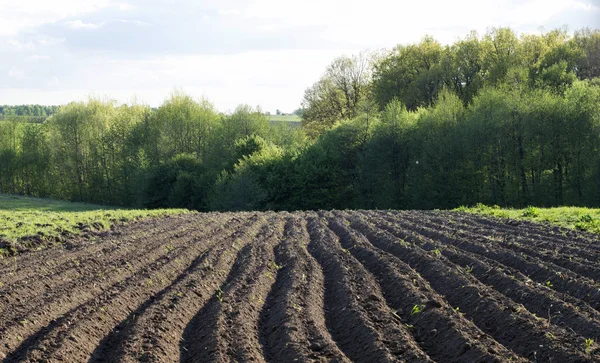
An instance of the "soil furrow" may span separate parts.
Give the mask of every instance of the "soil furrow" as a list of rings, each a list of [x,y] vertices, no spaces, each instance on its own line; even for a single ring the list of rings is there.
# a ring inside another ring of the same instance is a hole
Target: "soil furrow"
[[[377,279],[380,286],[389,305],[396,310],[397,314],[426,353],[434,360],[461,362],[501,361],[503,359],[520,360],[520,358],[487,335],[449,305],[441,296],[437,294],[421,276],[404,263],[391,255],[373,247],[365,237],[347,226],[345,216],[336,213],[335,217],[329,217],[329,226],[339,236],[342,246],[361,262]]]
[[[121,248],[129,243],[134,244],[145,240],[158,238],[159,235],[170,235],[177,234],[179,230],[185,230],[192,224],[196,224],[199,219],[212,218],[216,219],[217,214],[194,214],[179,216],[166,216],[161,219],[153,219],[129,222],[127,225],[114,227],[111,231],[101,232],[89,239],[85,239],[77,236],[71,238],[58,246],[39,251],[32,251],[16,256],[16,270],[12,259],[0,260],[0,264],[7,265],[0,270],[0,280],[6,285],[12,285],[22,282],[28,283],[32,276],[36,278],[53,275],[62,270],[78,267],[73,263],[74,259],[84,264],[88,258],[94,261],[94,256],[98,254],[106,254],[115,249]]]
[[[423,237],[415,237],[418,239],[424,237],[439,241],[446,244],[450,244],[462,250],[482,256],[508,267],[513,268],[539,284],[550,286],[557,291],[582,301],[576,305],[588,305],[596,310],[600,310],[600,287],[594,281],[578,275],[559,266],[546,263],[535,258],[516,254],[515,252],[487,244],[475,242],[476,238],[459,238],[455,232],[448,231],[449,236],[438,231],[424,228],[417,223],[407,224],[406,219],[398,218],[398,219],[383,217],[382,219],[394,224],[394,228],[388,230],[400,238],[409,238],[407,234],[409,229]],[[397,228],[401,226],[407,227],[404,229]]]
[[[341,249],[334,233],[325,226],[322,218],[308,217],[308,227],[311,241],[308,247],[310,253],[320,264],[325,276],[325,319],[333,338],[348,358],[357,361],[385,362],[390,361],[430,361],[429,357],[419,347],[402,323],[398,321],[393,310],[386,305],[382,294],[376,282],[352,256]]]
[[[184,339],[180,347],[182,351],[181,361],[264,361],[262,347],[259,341],[258,320],[265,300],[274,282],[278,267],[274,262],[274,247],[280,242],[283,233],[284,221],[281,215],[272,214],[257,238],[238,253],[233,269],[224,284],[220,287],[211,300],[190,322],[184,333]]]
[[[104,281],[118,274],[119,270],[124,267],[131,268],[131,263],[141,258],[147,259],[152,256],[151,251],[157,248],[163,240],[175,239],[197,229],[205,229],[205,222],[203,218],[195,224],[190,221],[184,221],[179,225],[172,225],[172,232],[164,230],[159,233],[160,238],[132,239],[126,237],[120,240],[109,237],[105,238],[87,249],[72,251],[61,251],[54,249],[56,253],[61,252],[61,262],[43,259],[31,262],[26,270],[32,271],[39,270],[36,266],[52,265],[43,273],[38,273],[35,277],[4,285],[4,289],[0,289],[0,333],[7,323],[20,320],[40,306],[48,305],[53,297],[60,296],[66,291],[70,292],[87,281],[101,280],[108,285],[111,281]],[[83,252],[87,250],[94,251],[89,253]]]
[[[186,324],[194,315],[210,298],[225,279],[231,268],[236,252],[256,236],[261,225],[265,223],[264,219],[255,215],[250,217],[244,226],[216,237],[208,243],[209,249],[204,253],[196,257],[190,268],[175,281],[157,295],[151,297],[116,326],[111,333],[104,338],[92,355],[91,362],[134,361],[177,361],[180,355],[179,347]]]
[[[306,247],[310,239],[306,226],[306,222],[300,215],[296,214],[288,219],[282,243],[275,250],[275,262],[280,268],[278,272],[276,281],[266,300],[265,306],[261,314],[261,340],[264,347],[266,361],[278,362],[313,361],[349,362],[334,342],[326,328],[323,307],[324,282],[323,275],[318,264],[307,251]]]
[[[440,214],[442,217],[447,216],[451,219],[459,221],[466,224],[470,229],[475,227],[492,231],[496,231],[505,232],[512,235],[531,237],[542,241],[546,241],[559,244],[566,244],[575,245],[583,249],[600,250],[600,240],[597,234],[583,231],[569,229],[548,224],[538,224],[533,222],[522,220],[503,220],[466,213],[460,212],[435,212]]]
[[[427,220],[436,225],[461,231],[467,231],[475,235],[485,236],[492,241],[500,241],[504,243],[522,245],[534,250],[539,250],[554,254],[566,255],[570,257],[575,257],[588,262],[595,263],[600,262],[600,243],[589,241],[586,243],[579,243],[562,236],[558,237],[541,236],[537,233],[530,233],[525,229],[517,229],[518,233],[512,230],[490,228],[490,226],[473,222],[469,223],[458,218],[454,213],[430,212],[420,212],[427,217]]]
[[[558,247],[550,249],[536,248],[536,244],[534,239],[515,236],[500,236],[488,237],[474,233],[476,231],[463,231],[454,229],[455,233],[459,235],[468,235],[468,238],[475,239],[480,242],[486,244],[493,244],[495,248],[499,247],[514,251],[517,253],[530,256],[562,267],[580,275],[596,280],[600,280],[600,270],[598,263],[574,255],[561,253]],[[431,223],[427,223],[429,214],[421,212],[405,213],[403,220],[408,220],[421,226],[438,229],[444,227]]]
[[[23,253],[15,259],[0,260],[0,361],[10,363],[18,361],[119,362],[218,362],[241,361],[270,362],[459,362],[542,361],[587,362],[600,361],[600,237],[526,222],[503,221],[468,214],[437,211],[389,211],[377,211],[198,213],[135,221],[108,231],[86,237],[71,236],[45,250]]]
[[[115,288],[115,286],[121,287],[122,283],[136,274],[151,263],[165,256],[169,252],[179,251],[194,238],[202,238],[209,231],[213,234],[219,233],[220,230],[205,230],[205,226],[200,225],[183,237],[173,240],[168,239],[147,241],[146,243],[151,249],[147,254],[132,258],[113,261],[108,258],[98,265],[81,265],[82,269],[78,279],[73,280],[69,286],[61,288],[54,288],[34,298],[21,297],[15,292],[12,298],[19,303],[9,304],[14,310],[2,317],[2,328],[0,332],[0,339],[5,345],[3,349],[11,350],[19,343],[20,337],[29,336],[71,310],[102,293]],[[129,246],[130,249],[135,250],[137,246]]]
[[[453,243],[449,243],[444,239],[417,238],[408,234],[403,230],[398,230],[396,226],[381,219],[377,226],[420,246],[428,250],[437,249],[452,262],[463,267],[463,272],[471,274],[483,283],[489,286],[518,303],[523,304],[527,310],[539,316],[547,319],[546,325],[552,324],[567,328],[585,338],[597,339],[600,335],[600,313],[580,301],[569,296],[559,296],[551,287],[544,284],[534,284],[532,280],[512,269],[486,257],[470,253],[456,248]]]
[[[183,242],[202,233],[208,236],[228,220],[221,221],[201,221],[197,224],[188,225],[183,229],[176,229],[175,233],[161,234],[159,238],[149,240],[143,243],[133,244],[118,243],[122,247],[112,254],[98,254],[87,261],[81,261],[79,256],[74,256],[70,263],[73,267],[59,271],[52,275],[40,277],[26,283],[11,285],[2,295],[0,300],[5,308],[0,310],[2,318],[0,322],[0,337],[2,329],[8,323],[22,320],[33,313],[38,309],[52,304],[56,299],[63,298],[66,291],[72,294],[78,286],[83,286],[95,283],[101,286],[108,286],[113,283],[119,278],[123,278],[122,274],[132,269],[135,261],[151,259],[160,254],[164,253],[165,248],[174,250],[176,244],[169,244],[165,247],[165,242],[173,238],[179,242]],[[63,309],[68,308],[61,304]],[[178,238],[185,235],[185,238]]]
[[[83,285],[76,301],[82,301],[78,305],[32,335],[10,355],[12,359],[21,360],[37,361],[50,358],[57,359],[87,360],[97,344],[114,326],[150,296],[156,293],[166,286],[190,264],[195,256],[205,250],[206,246],[202,241],[203,233],[193,234],[175,241],[169,241],[171,246],[178,246],[171,249],[165,249],[155,260],[141,261],[143,268],[107,288],[92,288]]]
[[[352,226],[359,229],[374,246],[391,253],[409,265],[429,282],[434,290],[445,297],[450,304],[458,308],[482,330],[493,337],[497,341],[517,354],[527,359],[548,361],[563,360],[594,361],[593,357],[588,356],[584,349],[584,342],[560,328],[553,326],[547,327],[543,326],[544,319],[536,317],[521,306],[483,284],[468,274],[463,273],[458,267],[449,261],[437,250],[426,251],[397,238],[388,232],[374,227],[360,216],[354,214],[350,219]]]

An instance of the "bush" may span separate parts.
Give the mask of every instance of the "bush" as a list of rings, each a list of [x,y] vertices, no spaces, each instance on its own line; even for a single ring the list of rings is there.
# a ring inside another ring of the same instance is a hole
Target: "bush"
[[[532,206],[528,206],[523,213],[522,217],[534,218],[539,216],[539,212],[538,212],[537,208],[536,208]]]

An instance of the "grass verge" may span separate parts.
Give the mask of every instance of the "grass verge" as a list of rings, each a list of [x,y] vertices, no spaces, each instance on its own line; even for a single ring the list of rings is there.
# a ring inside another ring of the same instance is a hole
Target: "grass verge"
[[[97,232],[110,229],[112,225],[139,219],[169,215],[191,213],[184,209],[167,209],[145,210],[121,209],[113,207],[81,203],[71,203],[62,201],[7,195],[0,195],[0,257],[14,255],[25,251],[42,249],[52,245],[59,244],[68,237],[79,235],[87,235],[91,232]]]
[[[487,206],[480,203],[473,207],[460,207],[454,210],[500,218],[507,218],[519,220],[526,220],[541,223],[548,223],[562,227],[596,233],[600,233],[600,209],[596,209],[581,207],[565,207],[545,208],[529,207],[522,209],[513,209],[501,208],[498,206]]]

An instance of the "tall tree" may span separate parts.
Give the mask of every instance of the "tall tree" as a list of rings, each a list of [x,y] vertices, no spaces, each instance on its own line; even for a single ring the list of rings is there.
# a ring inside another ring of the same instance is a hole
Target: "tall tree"
[[[373,58],[371,54],[364,52],[351,57],[343,56],[335,59],[328,67],[321,79],[311,87],[306,90],[302,103],[303,110],[302,115],[303,125],[312,136],[317,136],[340,120],[351,119],[357,115],[360,102],[367,96],[370,81]]]

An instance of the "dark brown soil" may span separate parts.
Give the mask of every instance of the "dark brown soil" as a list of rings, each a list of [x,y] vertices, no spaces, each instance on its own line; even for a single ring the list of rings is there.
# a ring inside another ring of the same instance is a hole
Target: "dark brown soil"
[[[574,233],[548,226],[492,219],[454,212],[389,211],[335,211],[331,212],[261,213],[207,213],[138,221],[87,241],[67,240],[58,247],[0,260],[0,362],[128,362],[151,361],[221,362],[230,361],[281,362],[333,361],[338,362],[502,362],[507,361],[600,362],[600,237],[586,233]]]

